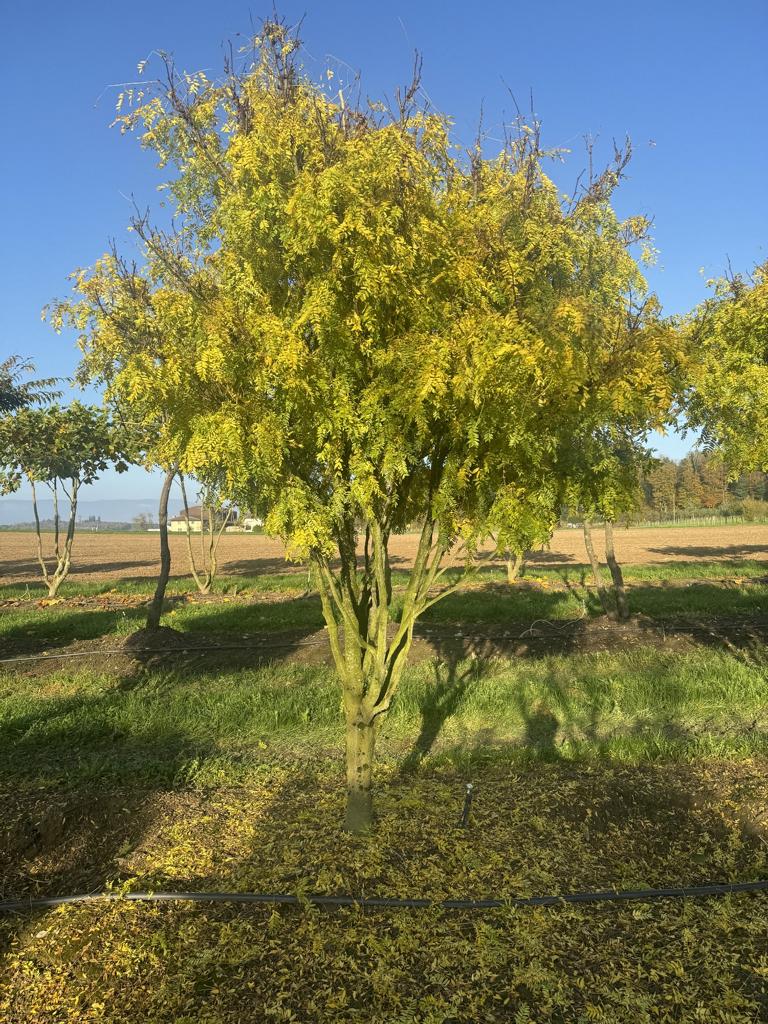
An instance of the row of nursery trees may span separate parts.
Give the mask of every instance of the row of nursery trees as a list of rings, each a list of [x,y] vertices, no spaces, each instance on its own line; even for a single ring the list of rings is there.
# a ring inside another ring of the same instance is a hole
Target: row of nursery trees
[[[641,273],[649,248],[647,217],[618,217],[612,202],[630,157],[628,143],[602,172],[585,177],[568,198],[547,174],[538,123],[515,123],[493,157],[479,138],[467,153],[452,141],[449,119],[422,102],[419,74],[389,102],[369,102],[310,80],[297,63],[298,40],[282,23],[267,22],[245,67],[228,66],[220,79],[180,73],[166,56],[158,79],[121,95],[117,121],[123,132],[136,132],[163,170],[174,228],[156,226],[144,213],[132,219],[141,257],[134,264],[114,249],[74,277],[74,295],[49,310],[55,327],[75,327],[82,352],[81,379],[104,387],[107,409],[141,437],[143,463],[166,470],[166,494],[176,470],[203,478],[215,466],[226,498],[256,511],[294,559],[310,563],[318,587],[343,701],[346,730],[347,828],[360,830],[372,820],[372,778],[377,732],[397,697],[418,616],[462,582],[442,586],[448,550],[463,552],[467,577],[479,568],[478,548],[491,536],[498,551],[521,552],[546,540],[564,506],[610,525],[631,507],[640,474],[650,470],[646,439],[686,415],[735,472],[768,465],[768,285],[765,268],[715,284],[713,297],[684,321],[665,320]],[[389,547],[394,531],[419,523],[418,552],[394,614]]]
[[[85,405],[76,401],[64,407],[55,402],[62,392],[55,390],[56,379],[24,381],[24,374],[32,369],[30,364],[12,356],[0,364],[0,494],[14,493],[25,482],[30,488],[34,518],[37,558],[41,579],[50,598],[55,598],[71,570],[80,487],[94,482],[109,467],[123,473],[131,463],[146,464],[147,445],[136,428],[131,428],[112,410]],[[184,504],[188,556],[191,574],[201,594],[210,592],[216,574],[218,543],[231,515],[231,506],[225,506],[220,480],[209,472],[199,480],[200,519],[199,552],[194,551],[186,480],[177,466],[165,476],[167,484],[178,478]],[[160,579],[149,616],[149,627],[157,627],[171,564],[164,560],[165,571]],[[41,488],[53,504],[51,549],[47,551],[39,500]],[[162,550],[168,552],[167,527],[169,486],[164,487],[159,512]]]

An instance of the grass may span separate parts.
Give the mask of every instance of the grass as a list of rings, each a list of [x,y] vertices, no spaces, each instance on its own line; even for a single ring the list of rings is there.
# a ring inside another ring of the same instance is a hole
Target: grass
[[[379,742],[380,755],[397,763],[404,758],[412,768],[430,756],[461,765],[487,759],[522,763],[534,760],[589,760],[608,758],[634,763],[661,758],[687,760],[703,757],[745,757],[767,753],[765,697],[768,668],[721,652],[699,651],[684,656],[643,647],[633,652],[545,657],[534,661],[425,662],[411,667]],[[323,667],[286,664],[253,669],[212,667],[196,662],[183,669],[147,669],[137,676],[118,677],[91,669],[60,669],[44,677],[7,672],[0,674],[0,773],[20,787],[69,785],[83,781],[130,785],[240,785],[272,758],[321,756],[327,748],[339,749],[343,738],[338,689],[333,672]]]
[[[491,586],[461,589],[433,606],[423,617],[423,624],[457,628],[484,624],[496,628],[542,620],[573,619],[600,614],[601,610],[594,592],[575,586],[570,590],[547,588],[512,588]],[[193,636],[220,634],[230,637],[290,630],[311,633],[324,627],[318,596],[285,595],[279,600],[243,602],[222,597],[219,601],[176,605],[167,612],[163,622]],[[126,636],[144,624],[144,610],[137,606],[108,609],[81,608],[64,604],[50,607],[24,606],[4,609],[0,618],[0,642],[15,647],[57,648],[74,641]],[[685,587],[638,586],[629,592],[630,612],[653,618],[694,622],[722,617],[763,617],[768,609],[768,585],[759,582],[728,585],[702,582]],[[399,597],[396,593],[393,612],[398,613]]]

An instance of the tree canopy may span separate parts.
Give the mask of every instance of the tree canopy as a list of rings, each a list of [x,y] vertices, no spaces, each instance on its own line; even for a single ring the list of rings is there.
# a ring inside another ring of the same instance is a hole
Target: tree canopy
[[[686,322],[691,355],[687,413],[689,425],[703,430],[704,445],[717,449],[732,473],[757,469],[768,470],[768,262],[756,267],[749,279],[737,274],[709,282],[714,292]]]
[[[449,119],[421,104],[418,74],[393,104],[361,102],[310,81],[296,63],[297,42],[279,23],[269,23],[256,41],[255,63],[214,83],[203,74],[180,74],[166,58],[164,79],[125,99],[135,105],[117,118],[123,130],[136,130],[170,175],[164,187],[175,214],[175,231],[156,229],[144,214],[133,219],[144,259],[137,268],[112,252],[75,278],[75,299],[54,309],[54,320],[77,325],[87,372],[103,376],[113,399],[163,413],[155,441],[156,460],[202,476],[211,464],[224,468],[227,493],[263,514],[267,531],[283,536],[290,557],[311,560],[316,570],[348,723],[348,779],[352,826],[370,818],[370,769],[376,725],[394,698],[417,617],[434,599],[443,554],[459,542],[469,558],[491,532],[501,548],[546,537],[555,521],[575,466],[585,466],[586,439],[661,426],[670,416],[672,337],[647,289],[636,258],[649,233],[646,217],[619,218],[610,203],[630,153],[617,150],[613,165],[565,198],[546,172],[538,125],[517,124],[494,157],[485,156],[480,140],[467,154],[452,142]],[[388,549],[389,534],[417,521],[422,532],[419,549],[398,616],[393,616]]]
[[[11,412],[29,405],[50,401],[57,397],[60,393],[53,389],[57,379],[25,380],[23,376],[34,371],[34,363],[15,355],[11,355],[0,362],[0,414]]]

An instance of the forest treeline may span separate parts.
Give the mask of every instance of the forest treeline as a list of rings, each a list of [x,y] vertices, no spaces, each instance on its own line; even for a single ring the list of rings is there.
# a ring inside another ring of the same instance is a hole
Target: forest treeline
[[[662,457],[645,475],[640,484],[634,519],[665,519],[690,518],[709,515],[740,516],[750,520],[768,518],[768,474],[759,470],[742,474],[734,479],[722,460],[699,452],[693,452],[678,461]]]

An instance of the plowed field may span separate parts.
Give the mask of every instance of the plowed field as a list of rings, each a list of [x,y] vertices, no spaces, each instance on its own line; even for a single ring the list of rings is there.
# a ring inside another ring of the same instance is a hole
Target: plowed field
[[[615,530],[617,556],[625,565],[740,559],[768,559],[768,525],[736,525],[723,527],[623,529]],[[154,533],[103,534],[80,532],[75,539],[72,576],[83,581],[153,577],[158,564],[158,535]],[[281,542],[259,535],[233,534],[222,537],[218,552],[221,576],[243,576],[274,572],[305,572],[304,568],[286,562]],[[33,582],[38,576],[34,533],[0,532],[0,582]],[[529,566],[578,566],[586,562],[581,530],[563,529],[555,532],[548,549],[532,553]],[[394,537],[391,543],[393,568],[408,568],[415,553],[417,538],[414,534]],[[188,566],[185,538],[171,536],[174,575],[187,576]],[[597,527],[594,532],[598,553],[602,556],[601,531]]]

